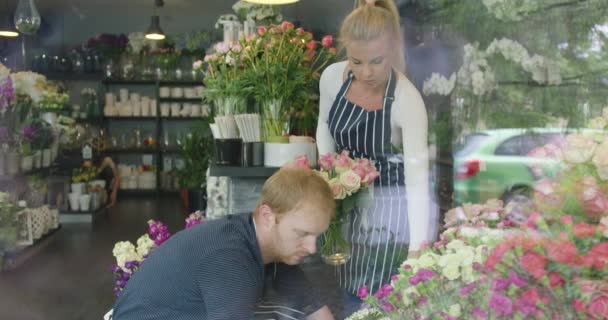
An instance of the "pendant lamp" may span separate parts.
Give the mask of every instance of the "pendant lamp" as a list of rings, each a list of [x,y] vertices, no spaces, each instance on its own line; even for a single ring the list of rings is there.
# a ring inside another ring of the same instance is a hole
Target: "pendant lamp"
[[[17,30],[22,33],[27,35],[31,35],[35,34],[38,30],[40,26],[41,22],[41,18],[35,5],[34,0],[19,0],[14,16],[14,24]]]
[[[9,14],[9,5],[8,0],[7,0],[5,6],[3,10],[3,11],[7,12],[4,15],[0,16],[0,37],[18,37],[18,31],[16,30]]]
[[[155,40],[161,40],[165,39],[165,35],[160,25],[160,19],[156,12],[156,7],[162,7],[164,4],[163,0],[155,0],[154,9],[154,14],[151,18],[151,23],[149,27],[146,32],[145,37],[146,39]]]

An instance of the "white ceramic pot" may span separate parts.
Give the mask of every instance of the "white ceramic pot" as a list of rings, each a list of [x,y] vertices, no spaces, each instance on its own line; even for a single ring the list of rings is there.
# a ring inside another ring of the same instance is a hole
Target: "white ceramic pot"
[[[43,112],[41,116],[42,120],[43,120],[52,126],[54,126],[57,122],[57,114],[54,112]]]
[[[90,209],[91,199],[91,195],[89,194],[81,194],[79,198],[80,211],[89,211]]]
[[[174,117],[179,117],[180,115],[181,108],[181,104],[179,103],[171,103],[170,107],[171,109],[171,116]]]
[[[281,167],[290,161],[301,155],[306,155],[311,166],[316,166],[317,157],[316,144],[312,143],[264,143],[264,167]]]
[[[159,96],[162,98],[169,98],[171,95],[171,89],[168,87],[160,87],[159,90]]]
[[[161,113],[161,117],[169,117],[170,115],[170,104],[168,103],[161,103],[160,106]]]
[[[29,155],[27,156],[22,156],[21,159],[21,171],[23,172],[27,172],[32,170],[33,166],[33,156]]]
[[[68,196],[69,203],[71,211],[79,211],[80,209],[80,198],[81,194],[69,193]]]
[[[129,97],[129,93],[128,89],[122,88],[123,89],[119,89],[120,102],[125,103],[128,101]]]
[[[183,96],[183,88],[179,87],[175,87],[171,89],[171,97],[174,98],[182,98]]]
[[[33,167],[37,169],[41,167],[42,161],[42,153],[40,150],[36,150],[33,156]]]
[[[55,140],[51,146],[51,162],[55,161],[56,157],[57,159],[59,148],[59,143],[56,141]]]
[[[9,175],[13,175],[19,173],[20,165],[20,154],[16,152],[10,152],[6,154],[6,173]]]
[[[84,193],[85,185],[84,183],[72,183],[71,185],[71,189],[73,194],[77,194],[79,195]]]
[[[42,150],[42,167],[46,168],[50,166],[52,160],[51,157],[51,149],[47,148]]]

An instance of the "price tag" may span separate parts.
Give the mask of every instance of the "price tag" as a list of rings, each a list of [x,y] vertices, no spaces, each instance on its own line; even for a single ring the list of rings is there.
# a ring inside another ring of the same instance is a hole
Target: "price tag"
[[[142,156],[142,161],[143,165],[150,166],[153,164],[153,155],[149,155],[147,154]]]
[[[82,151],[82,156],[83,160],[92,160],[93,157],[92,152],[92,147],[89,145],[87,144],[83,146]]]

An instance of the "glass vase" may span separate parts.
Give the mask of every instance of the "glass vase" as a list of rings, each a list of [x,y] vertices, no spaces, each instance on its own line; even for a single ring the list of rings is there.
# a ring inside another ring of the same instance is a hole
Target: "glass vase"
[[[348,219],[350,212],[344,212],[339,204],[336,209],[336,215],[333,217],[327,230],[322,237],[321,256],[325,263],[336,266],[345,264],[351,259],[351,245],[347,237],[350,219]]]
[[[267,141],[275,139],[275,137],[280,137],[285,134],[289,133],[289,125],[285,118],[283,102],[279,99],[272,99],[262,103],[262,107],[264,127],[264,133]]]

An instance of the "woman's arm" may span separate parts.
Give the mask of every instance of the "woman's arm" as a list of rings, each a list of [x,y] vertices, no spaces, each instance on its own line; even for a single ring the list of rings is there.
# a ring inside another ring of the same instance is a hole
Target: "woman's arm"
[[[410,251],[418,251],[425,241],[429,241],[431,212],[430,212],[429,159],[427,135],[428,127],[426,108],[418,91],[404,76],[400,81],[399,94],[397,98],[399,102],[399,106],[394,106],[395,120],[392,124],[401,128],[401,135],[404,154],[405,183],[410,235]]]
[[[319,113],[316,136],[318,150],[319,152],[319,156],[328,153],[332,153],[336,151],[335,141],[334,140],[329,129],[329,113],[337,94],[336,87],[340,85],[339,81],[341,74],[340,64],[332,64],[324,70],[321,76],[319,84],[320,98]]]

